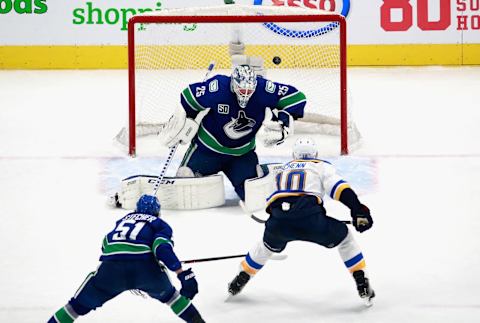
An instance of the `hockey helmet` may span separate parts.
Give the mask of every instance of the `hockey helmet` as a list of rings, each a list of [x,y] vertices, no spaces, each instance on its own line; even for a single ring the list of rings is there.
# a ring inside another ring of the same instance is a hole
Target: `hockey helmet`
[[[239,65],[234,67],[231,77],[231,87],[233,91],[236,95],[240,107],[245,108],[250,98],[255,91],[257,84],[257,76],[254,70],[248,65]]]
[[[297,139],[293,147],[293,158],[296,159],[310,159],[317,158],[318,154],[317,146],[316,145],[315,141],[311,138],[306,137],[302,137],[302,138]]]
[[[160,205],[159,201],[157,197],[152,195],[146,195],[146,194],[141,196],[136,205],[136,212],[144,214],[148,214],[154,216],[159,216],[160,214]]]

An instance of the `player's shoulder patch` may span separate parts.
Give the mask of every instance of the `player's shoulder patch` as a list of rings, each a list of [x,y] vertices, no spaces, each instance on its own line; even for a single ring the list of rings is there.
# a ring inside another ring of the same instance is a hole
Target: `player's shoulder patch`
[[[266,80],[265,85],[265,90],[267,93],[271,93],[271,94],[275,93],[276,89],[276,84],[273,82],[269,80]]]
[[[230,76],[219,74],[218,74],[207,80],[206,82],[208,85],[208,91],[211,93],[226,91],[230,89],[230,80],[231,80]]]
[[[219,88],[218,79],[212,79],[209,83],[209,92],[213,93],[218,91]]]

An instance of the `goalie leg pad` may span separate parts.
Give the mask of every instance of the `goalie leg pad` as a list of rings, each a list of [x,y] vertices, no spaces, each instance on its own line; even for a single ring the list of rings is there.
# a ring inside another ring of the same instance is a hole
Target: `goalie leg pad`
[[[283,166],[279,163],[272,163],[270,164],[262,164],[257,170],[259,177],[245,180],[245,200],[243,204],[244,211],[251,213],[259,212],[265,210],[267,197],[271,195],[275,189],[275,176],[280,168]]]
[[[162,209],[183,210],[200,209],[220,206],[224,204],[225,198],[223,176],[218,174],[210,176],[189,178],[171,177],[165,177],[160,184],[157,193]],[[117,193],[118,201],[122,208],[127,209],[135,209],[137,202],[141,195],[146,194],[152,194],[155,184],[158,179],[156,176],[142,175],[136,175],[123,180],[121,184],[121,190]]]
[[[182,166],[177,170],[176,177],[187,178],[195,177],[193,172],[189,167],[185,166]]]

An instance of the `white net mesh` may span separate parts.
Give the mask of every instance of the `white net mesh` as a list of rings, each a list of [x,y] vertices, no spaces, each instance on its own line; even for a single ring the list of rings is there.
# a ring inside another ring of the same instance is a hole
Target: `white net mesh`
[[[340,51],[346,49],[341,47],[338,24],[331,21],[277,22],[269,22],[269,15],[323,15],[332,13],[298,8],[228,5],[230,6],[177,9],[162,11],[154,14],[158,17],[167,16],[221,16],[232,17],[233,22],[160,23],[154,22],[134,24],[135,76],[135,99],[136,136],[156,133],[167,125],[167,129],[180,108],[180,93],[188,84],[203,80],[207,67],[213,61],[217,62],[214,73],[230,75],[232,63],[230,42],[244,44],[244,55],[261,58],[266,73],[265,77],[274,81],[293,85],[306,94],[307,102],[304,119],[295,126],[295,132],[308,132],[340,135],[341,70],[340,65]],[[235,16],[260,16],[265,17],[264,22],[246,23],[235,22]],[[348,113],[350,144],[359,138],[350,113]],[[124,139],[129,137],[123,132]]]

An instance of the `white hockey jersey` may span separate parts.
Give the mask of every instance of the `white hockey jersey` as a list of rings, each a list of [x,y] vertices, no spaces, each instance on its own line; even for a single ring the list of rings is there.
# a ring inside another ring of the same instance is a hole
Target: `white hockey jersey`
[[[294,160],[284,164],[280,171],[276,176],[275,181],[276,189],[273,194],[268,197],[267,201],[268,205],[282,197],[309,195],[316,196],[320,205],[323,202],[323,198],[327,193],[332,199],[339,200],[342,191],[351,186],[337,174],[335,169],[329,162],[317,159],[305,159],[303,160]]]

